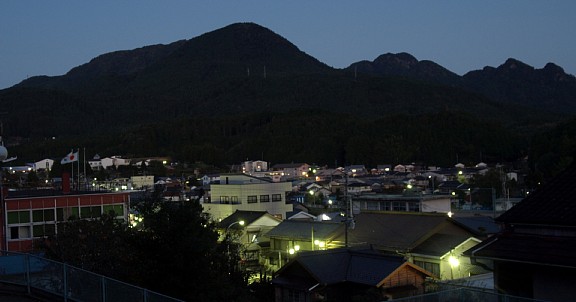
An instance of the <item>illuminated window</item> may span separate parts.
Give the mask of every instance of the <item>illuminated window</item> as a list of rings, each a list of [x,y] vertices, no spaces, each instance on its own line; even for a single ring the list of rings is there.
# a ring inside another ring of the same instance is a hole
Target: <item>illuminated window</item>
[[[239,196],[231,196],[230,198],[231,204],[240,204],[238,197]]]

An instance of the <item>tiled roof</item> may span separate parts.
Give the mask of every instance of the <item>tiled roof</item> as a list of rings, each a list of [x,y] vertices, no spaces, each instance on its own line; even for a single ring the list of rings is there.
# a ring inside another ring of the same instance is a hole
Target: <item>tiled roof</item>
[[[509,210],[497,218],[496,221],[512,224],[533,224],[555,226],[576,226],[576,219],[574,216],[576,212],[576,160],[571,166],[552,180],[536,191],[531,194]]]
[[[243,225],[249,225],[267,213],[266,211],[246,211],[236,210],[234,213],[220,221],[220,227],[225,228],[236,222],[243,221],[246,223]],[[237,225],[233,225],[232,228],[236,227],[241,228]]]
[[[456,247],[471,237],[461,235],[435,234],[420,244],[411,251],[413,253],[440,257]]]
[[[360,245],[371,244],[376,246],[380,249],[394,250],[395,249],[404,251],[413,248],[416,243],[423,238],[430,236],[434,229],[440,228],[444,223],[450,223],[446,215],[401,214],[380,213],[361,213],[354,216],[355,224],[355,228],[349,231],[348,239],[351,246]]]
[[[452,220],[479,236],[485,236],[497,233],[500,231],[500,226],[496,223],[492,217],[484,216],[462,216],[458,217],[452,217]]]
[[[521,262],[546,265],[559,266],[576,268],[576,238],[570,237],[558,237],[527,235],[508,233],[504,233],[500,235],[492,237],[467,251],[464,253],[475,257],[495,260]]]
[[[296,240],[312,240],[312,231],[314,234],[314,238],[323,239],[331,239],[343,232],[344,228],[344,225],[340,223],[334,223],[310,221],[288,220],[284,220],[270,231],[266,235],[271,238],[288,238]]]
[[[385,256],[374,251],[370,250],[334,249],[325,251],[307,252],[300,253],[294,261],[303,266],[320,284],[325,285],[335,284],[345,282],[350,282],[368,285],[375,286],[405,262],[404,258],[397,256]],[[277,274],[281,276],[284,269]]]

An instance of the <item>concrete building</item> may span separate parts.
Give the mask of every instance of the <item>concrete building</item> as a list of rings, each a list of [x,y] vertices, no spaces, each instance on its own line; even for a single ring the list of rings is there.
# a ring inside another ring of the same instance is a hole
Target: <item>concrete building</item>
[[[58,223],[66,221],[72,217],[83,219],[97,218],[104,213],[114,212],[118,219],[128,220],[128,214],[130,199],[128,192],[72,192],[68,189],[62,191],[44,190],[9,191],[4,189],[2,193],[2,215],[0,215],[1,233],[0,250],[15,252],[28,252],[34,250],[34,244],[37,240],[58,233]],[[69,188],[69,183],[63,186],[64,188]]]
[[[257,178],[244,174],[224,174],[220,176],[220,184],[212,184],[210,191],[210,198],[203,203],[204,211],[212,215],[213,220],[223,219],[233,214],[236,210],[247,211],[265,211],[280,219],[286,219],[288,213],[293,210],[292,204],[287,202],[287,195],[292,189],[292,184],[289,182],[274,182],[268,179]]]

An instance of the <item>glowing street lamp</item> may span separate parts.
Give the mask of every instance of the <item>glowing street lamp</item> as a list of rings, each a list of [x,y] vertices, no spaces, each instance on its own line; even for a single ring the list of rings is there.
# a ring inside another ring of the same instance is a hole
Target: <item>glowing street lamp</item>
[[[231,226],[238,224],[241,226],[242,226],[246,223],[245,222],[244,220],[241,220],[234,222],[229,225],[228,226],[226,229],[226,233],[228,232]]]

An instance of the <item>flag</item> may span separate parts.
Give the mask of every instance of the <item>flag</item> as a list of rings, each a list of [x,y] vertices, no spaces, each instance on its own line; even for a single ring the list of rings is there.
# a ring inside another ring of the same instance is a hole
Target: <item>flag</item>
[[[73,162],[78,161],[79,157],[79,152],[74,152],[73,150],[68,154],[61,160],[61,164],[65,164]]]

